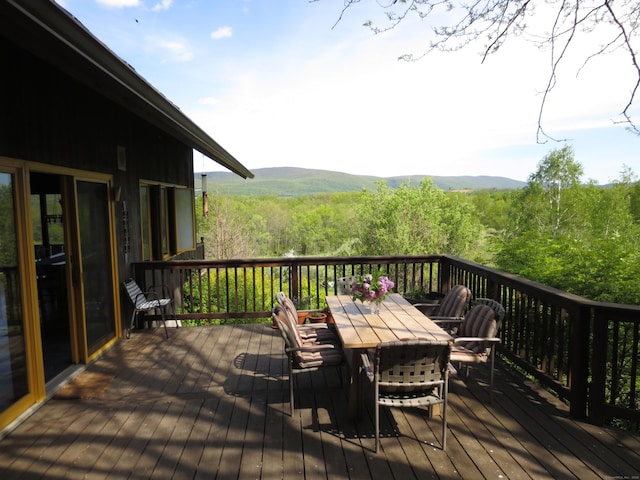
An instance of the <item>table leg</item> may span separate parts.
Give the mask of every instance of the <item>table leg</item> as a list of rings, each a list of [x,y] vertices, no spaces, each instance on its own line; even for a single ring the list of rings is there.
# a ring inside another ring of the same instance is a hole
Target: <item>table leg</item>
[[[348,413],[350,418],[357,419],[361,417],[363,408],[362,363],[361,355],[364,350],[354,349],[352,351],[352,357],[350,379],[348,397]]]

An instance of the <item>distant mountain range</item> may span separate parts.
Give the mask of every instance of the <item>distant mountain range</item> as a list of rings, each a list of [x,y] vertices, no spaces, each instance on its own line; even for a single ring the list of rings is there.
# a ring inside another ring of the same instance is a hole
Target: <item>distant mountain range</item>
[[[382,177],[349,174],[325,170],[290,167],[277,167],[253,169],[255,178],[246,180],[231,172],[207,172],[207,191],[226,194],[261,195],[296,196],[323,193],[350,192],[376,188],[376,182],[383,181],[393,188],[407,182],[411,185],[417,185],[426,177],[430,177],[438,187],[444,190],[511,190],[523,187],[527,183],[503,177],[493,176],[435,176],[425,175]],[[195,173],[196,190],[201,191],[201,173]]]

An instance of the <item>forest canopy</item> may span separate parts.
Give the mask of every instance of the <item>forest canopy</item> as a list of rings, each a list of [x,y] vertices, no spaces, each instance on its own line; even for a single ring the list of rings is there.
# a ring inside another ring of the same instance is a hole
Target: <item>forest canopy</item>
[[[197,203],[199,211],[199,235],[205,238],[205,257],[215,259],[314,255],[325,256],[451,254],[596,300],[619,303],[640,304],[640,294],[636,287],[640,280],[640,187],[632,171],[626,168],[612,185],[603,187],[582,180],[582,166],[576,161],[572,147],[565,146],[550,152],[530,175],[525,187],[517,190],[456,192],[440,190],[427,177],[417,186],[402,185],[393,189],[381,180],[374,189],[364,189],[360,192],[321,194],[293,197],[222,195],[209,194],[209,216],[203,218],[201,198]]]

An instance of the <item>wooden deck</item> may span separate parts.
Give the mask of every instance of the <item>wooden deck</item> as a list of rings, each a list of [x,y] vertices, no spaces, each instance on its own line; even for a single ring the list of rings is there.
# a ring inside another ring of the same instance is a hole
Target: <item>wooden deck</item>
[[[440,451],[440,417],[427,418],[417,409],[382,411],[381,453],[373,453],[372,402],[365,417],[356,423],[346,417],[346,389],[340,389],[337,374],[332,370],[298,376],[296,416],[289,417],[288,388],[283,376],[286,366],[280,334],[266,325],[170,329],[170,340],[166,340],[162,330],[135,332],[130,340],[123,340],[81,374],[97,373],[113,379],[99,397],[80,399],[52,399],[0,441],[0,477],[4,479],[120,478],[321,479],[451,479],[636,478],[640,475],[640,440],[638,436],[574,421],[560,402],[501,366],[497,366],[495,404],[487,405],[486,368],[476,368],[468,385],[453,377],[450,386],[448,451]]]

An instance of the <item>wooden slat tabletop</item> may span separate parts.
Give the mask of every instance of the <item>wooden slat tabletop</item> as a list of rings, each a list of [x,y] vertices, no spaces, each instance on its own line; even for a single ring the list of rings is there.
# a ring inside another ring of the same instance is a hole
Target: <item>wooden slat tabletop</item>
[[[447,342],[452,338],[441,328],[408,302],[400,294],[390,294],[381,305],[380,313],[376,315],[369,313],[368,307],[353,299],[348,295],[327,296],[326,300],[335,322],[336,328],[345,348],[352,349],[366,349],[373,348],[382,342],[413,338],[419,338]]]

